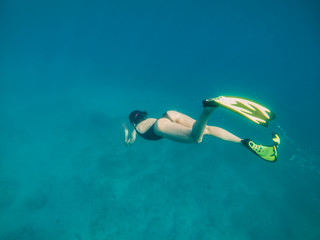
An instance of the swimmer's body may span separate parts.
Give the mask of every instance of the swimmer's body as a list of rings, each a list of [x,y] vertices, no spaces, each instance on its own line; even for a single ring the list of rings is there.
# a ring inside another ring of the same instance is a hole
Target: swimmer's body
[[[130,113],[129,119],[134,129],[130,134],[128,128],[125,124],[123,125],[125,133],[125,142],[128,147],[136,141],[137,134],[148,140],[158,140],[164,138],[177,142],[186,143],[201,143],[204,135],[213,136],[226,141],[243,144],[260,157],[268,161],[276,161],[277,149],[278,144],[274,144],[273,146],[264,146],[258,145],[247,139],[242,139],[235,135],[219,127],[207,125],[207,121],[213,112],[218,106],[214,101],[207,102],[203,101],[204,108],[198,119],[196,120],[186,115],[176,111],[167,111],[160,119],[152,118],[147,118],[147,113],[145,112],[136,110]]]

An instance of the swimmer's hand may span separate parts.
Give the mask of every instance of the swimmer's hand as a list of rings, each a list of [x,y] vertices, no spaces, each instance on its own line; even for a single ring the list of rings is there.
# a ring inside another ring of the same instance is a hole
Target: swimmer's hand
[[[122,126],[125,132],[125,134],[128,134],[128,127],[126,123],[123,123]]]
[[[136,132],[134,129],[133,132],[131,134],[130,138],[129,136],[129,132],[128,127],[126,123],[123,123],[122,126],[124,130],[125,134],[125,142],[126,146],[129,146],[133,144],[136,138]]]

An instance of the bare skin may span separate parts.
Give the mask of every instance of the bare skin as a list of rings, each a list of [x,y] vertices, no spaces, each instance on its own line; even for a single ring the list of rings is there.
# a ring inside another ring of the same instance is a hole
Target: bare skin
[[[146,119],[135,126],[138,131],[143,134],[145,132],[154,124],[154,131],[156,135],[169,139],[176,142],[189,143],[201,143],[204,135],[207,135],[219,138],[223,140],[237,143],[241,143],[242,139],[223,129],[218,127],[212,126],[208,126],[207,122],[210,116],[215,109],[214,107],[205,107],[197,120],[193,119],[185,114],[180,113],[176,111],[167,111],[167,117],[158,119],[152,118]],[[127,146],[132,145],[136,138],[136,130],[133,130],[130,135],[127,127],[124,123],[123,126],[125,133],[125,142]]]

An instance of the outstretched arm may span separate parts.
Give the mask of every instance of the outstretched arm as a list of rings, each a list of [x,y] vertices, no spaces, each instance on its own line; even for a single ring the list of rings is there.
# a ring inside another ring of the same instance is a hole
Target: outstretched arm
[[[129,146],[133,144],[136,138],[136,130],[133,130],[130,135],[129,137],[129,131],[127,125],[125,123],[123,124],[122,125],[124,129],[125,135],[125,142],[126,146]]]

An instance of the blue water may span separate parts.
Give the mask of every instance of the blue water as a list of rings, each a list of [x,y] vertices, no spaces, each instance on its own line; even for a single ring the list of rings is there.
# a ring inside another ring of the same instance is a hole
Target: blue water
[[[0,8],[0,240],[46,240],[165,239],[237,239],[241,240],[272,239],[320,239],[320,198],[319,103],[318,99],[320,72],[320,3],[312,0],[279,1],[184,1],[180,0],[160,1],[107,1],[65,0],[45,1],[1,0]],[[148,110],[150,116],[159,117],[167,110],[177,110],[196,118],[201,111],[203,99],[221,95],[233,95],[247,97],[265,104],[278,115],[269,128],[264,128],[223,109],[216,110],[210,119],[209,124],[222,127],[243,138],[250,138],[269,145],[272,131],[278,132],[281,139],[278,162],[274,163],[265,162],[238,145],[207,137],[198,145],[185,145],[164,140],[153,142],[139,138],[134,145],[128,148],[124,145],[124,135],[121,123],[126,122],[129,112],[136,109]]]

